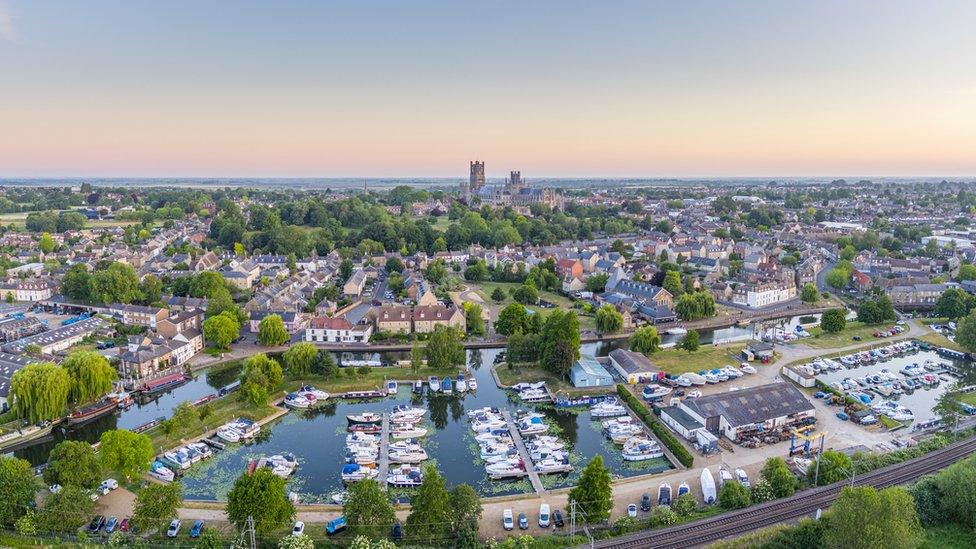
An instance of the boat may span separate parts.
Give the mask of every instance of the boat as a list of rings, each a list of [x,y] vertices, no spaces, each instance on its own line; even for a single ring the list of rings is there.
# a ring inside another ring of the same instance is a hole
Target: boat
[[[386,391],[388,395],[396,395],[398,391],[398,385],[397,381],[393,380],[388,380],[386,383]]]
[[[692,384],[697,386],[701,386],[705,385],[707,381],[706,381],[705,377],[696,373],[688,372],[681,375],[683,378],[689,380]]]
[[[656,442],[642,436],[638,436],[630,439],[624,443],[622,454],[623,459],[627,461],[641,461],[663,457],[663,451]]]
[[[540,417],[532,417],[527,419],[523,419],[518,422],[517,427],[520,434],[525,435],[534,435],[543,433],[549,431],[549,426],[545,423],[544,423]]]
[[[347,491],[341,491],[331,495],[331,499],[335,504],[340,505],[344,505],[348,501],[349,495]]]
[[[468,388],[472,391],[476,391],[478,387],[478,385],[476,379],[472,377],[467,380]]]
[[[446,377],[441,380],[440,387],[441,392],[445,394],[452,394],[452,381],[450,377]]]
[[[248,465],[248,473],[252,473],[257,470],[263,468],[271,469],[273,474],[281,478],[287,478],[293,474],[298,465],[297,461],[293,455],[288,454],[282,455],[274,455],[253,460]]]
[[[412,385],[412,389],[413,393],[417,394],[421,394],[423,391],[423,381],[421,380],[415,380]]]
[[[428,377],[428,381],[429,389],[434,392],[440,391],[440,381],[438,376],[432,376],[434,375]]]
[[[402,428],[394,428],[391,433],[392,438],[396,440],[417,438],[426,436],[429,431],[425,428],[410,426],[405,426]]]
[[[524,462],[519,459],[515,462],[505,462],[486,465],[485,470],[492,478],[502,478],[510,476],[520,476],[525,474],[526,470]]]
[[[569,462],[568,457],[564,456],[561,460],[554,458],[546,458],[534,463],[535,472],[546,474],[551,473],[562,473],[572,471],[572,466]]]
[[[346,435],[346,442],[347,446],[352,445],[378,445],[380,441],[380,437],[378,435],[359,432],[354,432]]]
[[[719,469],[719,488],[725,485],[725,483],[733,480],[732,473],[723,467]]]
[[[382,430],[382,426],[379,424],[374,424],[352,424],[347,427],[348,432],[374,433],[380,433]]]
[[[519,398],[524,401],[529,401],[527,402],[549,399],[549,395],[544,388],[531,388],[530,389],[526,389],[519,392]]]
[[[378,475],[378,470],[369,467],[365,467],[354,463],[345,463],[342,468],[340,474],[342,481],[346,483],[351,483],[366,479],[375,479]]]
[[[658,505],[664,505],[669,506],[671,503],[671,498],[672,488],[669,483],[663,483],[659,486],[658,497]]]
[[[687,493],[690,493],[690,489],[689,485],[685,482],[683,482],[679,485],[676,497],[679,497]]]
[[[390,451],[388,456],[391,463],[400,464],[418,464],[430,458],[424,449],[413,449],[411,450],[396,450]]]
[[[377,425],[382,423],[383,419],[382,415],[371,412],[365,412],[361,414],[346,415],[348,423],[352,425],[361,424],[373,424]]]
[[[175,477],[175,473],[160,461],[157,460],[152,463],[150,470],[150,474],[152,477],[165,482],[172,482]]]
[[[89,422],[103,415],[113,412],[117,409],[117,400],[113,397],[106,397],[96,402],[79,408],[69,414],[66,420],[69,425],[77,425]]]
[[[685,335],[688,333],[687,329],[680,327],[672,327],[664,332],[669,335],[674,335],[678,336]]]
[[[645,400],[654,400],[663,398],[672,392],[672,389],[661,385],[653,384],[649,384],[643,388],[642,395]]]
[[[20,428],[14,429],[7,433],[0,435],[0,450],[16,446],[45,436],[51,433],[55,424],[46,420],[45,422],[34,424]]]
[[[310,407],[312,403],[308,398],[296,392],[292,392],[287,394],[284,399],[284,406],[295,409],[306,409]]]
[[[614,400],[610,401],[604,401],[593,405],[590,409],[590,414],[592,418],[601,418],[622,416],[628,414],[627,408]]]
[[[241,438],[244,439],[252,438],[260,432],[261,426],[254,421],[244,418],[238,418],[226,424],[234,428],[241,433]]]
[[[713,504],[716,500],[716,486],[711,472],[706,468],[704,468],[700,476],[700,481],[704,504]]]
[[[206,444],[202,442],[195,442],[187,445],[187,449],[194,454],[193,461],[197,461],[205,459],[208,459],[213,456],[213,450]]]
[[[385,397],[387,394],[378,390],[365,390],[361,391],[350,391],[342,394],[341,397],[345,399],[356,400],[366,400]]]
[[[687,378],[683,375],[680,375],[676,377],[670,379],[676,385],[680,387],[689,387],[693,384],[691,380]]]
[[[184,470],[189,468],[192,464],[189,454],[181,449],[176,450],[164,453],[161,460],[168,466],[172,467],[176,470]]]
[[[156,379],[145,382],[134,390],[145,395],[169,390],[189,381],[189,377],[182,373],[173,373]]]
[[[703,375],[707,383],[712,384],[720,383],[721,379],[717,374],[709,372]]]
[[[229,425],[224,425],[217,429],[216,436],[222,440],[231,443],[239,443],[243,436],[241,432],[235,428]]]
[[[544,380],[539,382],[521,382],[510,386],[510,389],[521,392],[522,391],[532,389],[543,389],[546,383]]]
[[[331,395],[327,392],[316,388],[312,385],[305,384],[300,387],[298,392],[304,395],[310,395],[314,396],[317,401],[324,401],[328,399]]]
[[[463,393],[467,391],[468,387],[466,379],[463,374],[458,374],[456,378],[455,388],[458,393]]]
[[[418,487],[422,482],[422,473],[421,468],[405,465],[397,469],[389,472],[386,479],[388,484],[395,487]]]

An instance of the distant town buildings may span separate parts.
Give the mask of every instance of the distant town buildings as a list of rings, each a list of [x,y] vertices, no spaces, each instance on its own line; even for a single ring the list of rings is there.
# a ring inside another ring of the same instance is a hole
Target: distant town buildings
[[[511,171],[507,180],[501,185],[486,185],[484,161],[471,161],[470,166],[469,182],[462,183],[460,193],[461,200],[470,205],[477,199],[481,203],[496,207],[512,206],[517,207],[530,207],[534,205],[544,205],[554,209],[562,209],[564,205],[564,199],[561,193],[554,189],[546,187],[529,187],[522,177],[520,171]]]

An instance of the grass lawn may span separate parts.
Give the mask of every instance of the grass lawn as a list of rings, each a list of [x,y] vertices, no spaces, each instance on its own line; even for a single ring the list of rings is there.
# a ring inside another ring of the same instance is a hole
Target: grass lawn
[[[736,344],[716,346],[708,345],[703,345],[696,351],[691,353],[675,348],[663,349],[649,356],[650,360],[663,371],[672,374],[677,374],[689,372],[696,372],[706,369],[720,368],[729,365],[737,365],[742,362],[740,353],[746,344]]]
[[[959,525],[942,525],[925,528],[923,542],[919,545],[919,549],[960,549],[973,547],[976,542],[976,535],[972,529]]]
[[[475,283],[469,282],[465,283],[473,290],[477,291],[486,304],[500,309],[514,301],[511,297],[511,293],[522,284],[511,282],[498,282],[486,281]],[[558,307],[565,310],[572,309],[574,300],[562,295],[548,291],[539,291],[539,298],[554,304]],[[595,316],[583,313],[580,309],[575,309],[579,317],[581,331],[595,331]],[[491,295],[496,288],[502,288],[506,293],[506,299],[499,303],[492,300]],[[526,307],[537,313],[546,314],[550,309],[532,305]]]
[[[814,348],[827,349],[838,347],[843,347],[859,343],[854,340],[854,336],[860,336],[864,343],[875,339],[873,333],[890,328],[893,324],[866,325],[857,321],[848,321],[844,330],[837,333],[826,333],[818,326],[808,329],[812,337],[801,340],[799,344]],[[879,342],[884,340],[878,338]]]
[[[915,338],[927,342],[940,347],[943,347],[962,352],[966,352],[964,348],[956,343],[950,340],[941,334],[937,333],[931,333]]]
[[[496,366],[496,372],[502,384],[508,386],[521,382],[532,382],[545,381],[552,392],[579,393],[593,394],[595,392],[612,392],[615,387],[598,387],[576,388],[564,379],[535,365],[524,365],[513,368],[507,362]]]
[[[450,376],[456,376],[462,367],[438,370],[425,367],[415,371],[408,367],[392,367],[372,367],[367,375],[348,376],[347,372],[355,370],[351,368],[342,368],[336,378],[327,378],[317,375],[309,375],[300,380],[286,380],[284,386],[285,391],[291,391],[306,383],[311,384],[330,393],[338,393],[359,390],[379,389],[383,387],[386,380],[411,381],[419,379],[426,379],[433,374],[439,377]]]
[[[878,416],[880,423],[889,429],[893,429],[897,427],[902,427],[904,424],[888,417],[883,415]]]
[[[971,405],[976,406],[976,392],[967,393],[961,394],[958,400],[964,403]]]
[[[198,436],[207,431],[218,427],[230,420],[237,417],[244,417],[254,420],[260,420],[274,413],[275,408],[269,405],[257,407],[249,403],[238,400],[237,395],[232,395],[212,403],[212,413],[203,420],[204,428],[198,432],[187,432],[166,434],[160,425],[144,433],[151,438],[154,450],[168,450],[179,445],[181,440]]]
[[[456,221],[451,221],[447,215],[445,215],[436,217],[436,222],[431,225],[432,228],[438,230],[442,231],[446,231],[451,223],[453,223]]]

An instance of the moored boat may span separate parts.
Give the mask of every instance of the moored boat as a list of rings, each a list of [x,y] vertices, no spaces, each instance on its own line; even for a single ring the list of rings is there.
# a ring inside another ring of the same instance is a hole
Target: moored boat
[[[79,408],[70,413],[66,419],[67,423],[71,425],[76,425],[88,422],[108,413],[114,412],[117,408],[117,399],[114,397],[106,397],[94,403]]]

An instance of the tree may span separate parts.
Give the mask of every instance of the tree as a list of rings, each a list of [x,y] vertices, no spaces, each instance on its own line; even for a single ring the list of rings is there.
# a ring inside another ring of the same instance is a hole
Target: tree
[[[808,283],[803,286],[801,294],[801,301],[808,303],[814,303],[818,300],[819,296],[819,292],[816,286],[812,283]]]
[[[762,503],[768,501],[770,501],[776,497],[769,482],[761,477],[755,481],[750,488],[750,498],[753,503]]]
[[[720,490],[718,500],[720,507],[727,510],[741,509],[749,506],[751,500],[749,492],[743,485],[736,481],[726,481]]]
[[[313,366],[313,372],[314,372],[327,378],[332,378],[339,373],[339,367],[330,352],[323,352],[318,354],[317,358]]]
[[[673,297],[677,299],[684,293],[684,289],[681,278],[681,272],[673,270],[668,270],[665,274],[662,284],[662,287],[670,293],[671,293]]]
[[[954,431],[958,425],[959,420],[964,416],[965,412],[960,399],[961,394],[959,384],[960,383],[956,382],[938,397],[935,405],[932,409],[935,414],[939,417],[945,427],[952,427]]]
[[[224,293],[227,289],[227,284],[222,274],[215,271],[206,271],[195,275],[191,278],[188,290],[190,296],[200,298],[212,299]]]
[[[43,472],[43,478],[45,483],[50,485],[57,484],[64,486],[72,485],[87,489],[94,489],[103,480],[101,463],[97,454],[90,443],[83,441],[66,440],[57,444],[51,452],[48,459],[48,465]]]
[[[605,289],[606,284],[609,278],[608,273],[596,273],[587,278],[585,284],[585,290],[595,293],[602,293]]]
[[[694,495],[690,493],[686,493],[679,496],[672,501],[672,509],[681,517],[686,517],[698,510],[698,504]]]
[[[469,334],[476,335],[484,335],[486,331],[484,320],[482,315],[483,311],[482,306],[476,303],[465,302],[464,306],[466,322],[466,328]]]
[[[197,433],[203,431],[203,426],[198,409],[186,400],[176,406],[170,418],[162,421],[162,428],[166,434],[174,434]]]
[[[99,451],[103,466],[110,470],[119,471],[127,480],[147,472],[155,455],[150,438],[144,434],[139,434],[123,429],[117,429],[104,432],[100,438]]]
[[[522,304],[516,303],[512,303],[503,308],[499,313],[498,318],[494,325],[496,332],[502,335],[510,336],[517,333],[526,333],[528,330],[528,315],[527,310]]]
[[[603,334],[615,333],[621,329],[623,325],[623,317],[621,313],[617,311],[614,306],[607,304],[600,307],[597,312],[596,317],[596,323],[597,331]]]
[[[825,333],[837,333],[843,331],[846,326],[846,310],[842,308],[830,309],[822,314],[820,326]]]
[[[18,417],[25,418],[32,423],[59,418],[64,414],[71,385],[71,378],[65,369],[51,363],[36,363],[25,366],[13,374],[10,384],[10,395],[13,413]]]
[[[167,524],[177,517],[177,512],[182,502],[182,494],[180,482],[167,483],[169,484],[150,483],[137,494],[133,512],[133,520],[144,532],[163,532]]]
[[[556,309],[548,315],[542,328],[540,336],[540,366],[556,374],[564,377],[568,375],[575,360],[579,358],[580,338],[579,320],[575,312]]]
[[[214,296],[208,299],[208,305],[205,317],[210,318],[221,314],[225,314],[235,321],[239,328],[245,324],[248,320],[248,315],[236,304],[228,291],[225,289]]]
[[[825,539],[825,546],[840,549],[872,547],[883,547],[887,549],[913,549],[919,546],[923,534],[913,499],[903,488],[893,487],[878,491],[872,487],[845,487],[832,507]]]
[[[62,365],[71,378],[71,389],[69,393],[71,400],[77,403],[85,403],[100,397],[110,391],[118,377],[115,369],[109,363],[105,357],[93,351],[75,351],[68,355]]]
[[[484,260],[478,260],[473,264],[468,266],[464,272],[464,278],[469,281],[482,281],[487,280],[490,274],[487,265]]]
[[[858,309],[857,317],[858,321],[868,324],[878,324],[896,320],[896,315],[891,301],[887,295],[881,295],[874,298],[863,300]]]
[[[293,505],[286,495],[286,480],[275,475],[269,468],[260,468],[250,474],[242,474],[235,482],[227,497],[227,517],[239,530],[244,527],[249,517],[253,517],[256,531],[260,534],[266,535],[284,526],[294,517],[295,511]]]
[[[143,296],[143,301],[148,304],[155,303],[161,301],[163,286],[162,281],[154,275],[148,273],[144,278],[140,284],[140,291]]]
[[[309,342],[301,342],[292,346],[287,350],[283,354],[284,367],[290,377],[298,379],[308,376],[311,372],[318,355],[318,350],[315,345]]]
[[[848,284],[851,278],[851,272],[841,267],[835,267],[829,271],[825,277],[825,280],[827,284],[834,288],[841,289],[845,288]]]
[[[506,299],[506,295],[505,291],[502,287],[498,286],[492,291],[491,299],[497,303],[501,303]]]
[[[966,316],[973,308],[976,303],[976,297],[961,289],[956,287],[950,287],[941,294],[936,303],[934,311],[935,316],[947,318],[953,320]]]
[[[463,531],[465,524],[472,524],[476,527],[482,515],[482,506],[479,494],[469,484],[463,483],[454,487],[449,493],[449,504],[455,532]]]
[[[976,266],[970,263],[960,264],[958,278],[959,281],[976,280]]]
[[[670,507],[666,505],[658,505],[653,508],[650,513],[650,521],[654,526],[661,527],[678,523],[679,518],[678,514]]]
[[[852,469],[852,463],[850,457],[843,453],[831,450],[826,450],[820,455],[819,459],[810,464],[807,475],[820,486],[834,483],[850,477]],[[817,461],[819,461],[819,473],[817,466]]]
[[[55,243],[50,233],[46,232],[41,235],[39,242],[39,248],[42,252],[46,254],[52,252],[55,247]]]
[[[690,352],[694,352],[698,350],[700,345],[700,337],[697,330],[689,330],[685,336],[680,340],[680,348]]]
[[[656,327],[648,325],[637,329],[630,339],[630,350],[647,355],[654,353],[660,348],[661,338]]]
[[[95,503],[90,499],[89,495],[77,486],[68,485],[63,487],[57,494],[50,494],[45,498],[37,518],[39,529],[44,532],[67,533],[74,533],[87,523],[94,512]],[[30,500],[33,501],[33,487]]]
[[[966,527],[972,527],[976,513],[976,458],[970,457],[950,466],[936,477],[936,482],[939,494],[942,496],[943,522],[948,520]]]
[[[351,276],[353,268],[353,264],[350,259],[346,258],[341,261],[339,267],[339,277],[343,280],[347,280]]]
[[[962,346],[967,350],[971,352],[976,352],[976,311],[975,311],[957,321],[956,338],[956,342]]]
[[[89,280],[89,293],[90,299],[96,302],[108,304],[115,303],[129,304],[141,300],[142,296],[139,286],[139,279],[137,273],[131,265],[113,261],[107,268],[96,270]]]
[[[568,497],[569,502],[576,502],[577,510],[581,512],[584,522],[592,524],[608,519],[613,505],[613,499],[612,478],[610,472],[604,465],[602,456],[597,455],[588,463],[581,473],[578,484],[570,490]]]
[[[456,330],[451,327],[443,325],[436,325],[425,348],[429,368],[437,369],[445,369],[457,366],[463,365],[465,361],[465,352]]]
[[[230,314],[223,313],[213,316],[203,321],[203,334],[207,341],[208,341],[218,349],[224,350],[229,348],[231,344],[240,334],[240,325],[234,320]]]
[[[298,535],[287,535],[279,540],[278,549],[314,549],[315,545],[314,540],[305,533]]]
[[[777,498],[789,497],[794,494],[797,482],[795,478],[784,460],[779,457],[774,457],[766,460],[760,475],[769,485],[773,494]]]
[[[34,500],[36,486],[31,465],[25,460],[12,457],[0,456],[0,492],[3,496],[0,500],[0,525],[10,526],[26,511]]]
[[[532,285],[523,284],[517,288],[512,293],[512,298],[517,302],[523,304],[536,304],[539,299],[538,290]]]
[[[444,539],[453,514],[455,510],[451,508],[450,496],[445,487],[444,480],[435,466],[428,464],[423,467],[423,480],[411,502],[411,511],[406,520],[406,531],[412,540],[432,543]]]
[[[247,383],[248,381],[257,382],[268,392],[275,390],[282,382],[283,378],[283,370],[280,364],[275,360],[269,357],[263,353],[259,353],[248,358],[243,362],[242,377],[243,383]]]
[[[389,495],[376,481],[368,479],[352,484],[348,489],[348,497],[343,506],[343,512],[350,528],[353,533],[370,537],[386,537],[396,518],[394,508],[390,502]]]
[[[258,334],[257,338],[259,343],[264,346],[278,346],[282,345],[290,340],[290,336],[286,329],[282,318],[276,314],[270,314],[261,320],[258,327]]]

